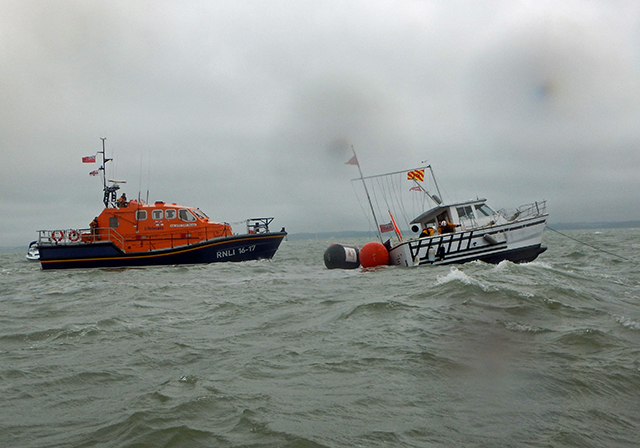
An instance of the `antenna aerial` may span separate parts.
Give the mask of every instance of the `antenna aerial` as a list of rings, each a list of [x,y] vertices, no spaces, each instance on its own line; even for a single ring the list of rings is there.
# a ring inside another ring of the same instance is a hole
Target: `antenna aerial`
[[[123,182],[109,180],[109,182],[114,182],[114,185],[107,185],[106,170],[106,163],[113,159],[106,158],[105,144],[106,138],[101,138],[102,142],[102,151],[97,152],[102,154],[102,166],[98,169],[102,171],[103,183],[103,192],[104,190],[103,203],[107,209],[111,205],[112,208],[115,208],[116,200],[116,191],[120,188],[118,184]]]

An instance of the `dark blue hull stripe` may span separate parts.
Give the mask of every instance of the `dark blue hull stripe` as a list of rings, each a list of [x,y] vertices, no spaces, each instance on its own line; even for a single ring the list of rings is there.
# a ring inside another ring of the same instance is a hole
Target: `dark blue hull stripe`
[[[40,246],[40,260],[43,269],[93,268],[98,267],[118,267],[207,263],[218,262],[236,262],[260,259],[269,259],[273,257],[286,234],[282,232],[275,233],[224,237],[201,243],[177,248],[125,254],[111,242],[85,244]]]

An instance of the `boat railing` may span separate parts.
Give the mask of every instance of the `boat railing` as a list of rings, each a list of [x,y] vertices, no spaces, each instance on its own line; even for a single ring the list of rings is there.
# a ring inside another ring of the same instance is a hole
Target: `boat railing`
[[[124,250],[124,238],[113,228],[108,227],[106,228],[63,229],[53,230],[38,230],[38,245],[46,246],[49,245],[81,245],[90,243],[94,243],[102,241],[110,241],[117,245],[120,249]]]
[[[504,217],[507,221],[511,221],[541,216],[546,214],[546,200],[542,200],[527,204],[522,205],[514,210],[502,209],[497,212]]]
[[[264,233],[269,233],[269,225],[274,219],[274,217],[269,217],[265,218],[251,218],[246,220],[247,233],[251,234]]]

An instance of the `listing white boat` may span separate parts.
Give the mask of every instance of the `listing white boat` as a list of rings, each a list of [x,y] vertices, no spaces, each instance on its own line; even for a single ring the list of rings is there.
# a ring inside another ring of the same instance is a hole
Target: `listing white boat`
[[[32,241],[29,246],[27,251],[26,258],[31,261],[39,261],[40,257],[39,252],[38,241]]]
[[[389,249],[389,263],[394,265],[411,266],[463,263],[476,260],[492,263],[497,263],[506,260],[518,263],[533,261],[546,250],[541,241],[547,218],[545,201],[536,202],[519,207],[511,216],[507,216],[504,211],[495,211],[488,206],[485,199],[477,199],[472,201],[436,206],[412,220],[412,230],[425,235],[401,241]],[[432,235],[427,235],[428,229],[434,230]]]
[[[517,263],[533,261],[547,249],[542,244],[542,237],[548,216],[546,212],[546,201],[538,201],[521,206],[511,211],[505,209],[495,210],[487,205],[486,199],[481,198],[460,202],[443,203],[439,187],[430,165],[374,176],[364,177],[360,169],[360,178],[352,180],[362,182],[380,240],[388,252],[388,264],[411,267],[462,263],[478,260],[496,264],[505,260]],[[412,196],[409,203],[422,205],[424,212],[408,215],[408,208],[401,198],[408,192]],[[379,217],[385,216],[388,211],[389,223],[380,223]],[[395,235],[384,242],[383,233],[391,232]],[[404,235],[399,226],[410,229],[411,236]],[[349,163],[360,167],[354,151],[354,156]],[[366,268],[363,256],[365,250],[363,246],[360,256],[362,264]],[[430,174],[431,180],[425,177],[426,173]]]

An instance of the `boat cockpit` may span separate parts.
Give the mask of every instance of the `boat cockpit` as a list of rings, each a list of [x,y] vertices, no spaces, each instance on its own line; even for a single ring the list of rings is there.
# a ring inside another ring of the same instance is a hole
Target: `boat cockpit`
[[[473,229],[500,224],[506,222],[505,218],[497,212],[492,209],[485,203],[486,199],[476,199],[476,200],[459,203],[443,205],[439,205],[431,209],[417,217],[411,222],[411,230],[415,233],[421,233],[421,236],[426,236],[438,233],[448,233]]]

